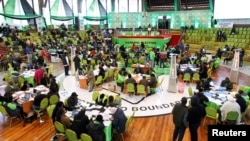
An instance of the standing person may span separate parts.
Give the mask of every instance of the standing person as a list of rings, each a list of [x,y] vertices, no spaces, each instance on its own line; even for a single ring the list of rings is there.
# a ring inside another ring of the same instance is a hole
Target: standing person
[[[80,63],[81,61],[78,55],[78,54],[77,52],[73,60],[74,61],[75,71],[79,70],[80,66]]]
[[[153,50],[150,51],[149,56],[151,64],[152,69],[154,67],[154,63],[156,55],[155,56],[154,47]]]
[[[42,74],[44,74],[44,70],[43,70],[41,65],[39,63],[38,70],[37,68],[34,75],[34,79],[36,83],[36,85],[40,85],[41,83],[41,81],[44,75]]]
[[[30,44],[26,44],[25,51],[27,58],[27,63],[32,64],[32,50],[30,46]]]
[[[195,95],[191,97],[191,108],[188,110],[187,121],[189,124],[189,128],[191,137],[191,141],[198,141],[198,139],[197,130],[201,122],[202,118],[206,115],[205,108],[200,104],[199,103],[199,98]]]
[[[112,125],[113,129],[114,129],[119,133],[123,133],[125,131],[125,127],[127,119],[127,118],[124,113],[122,109],[116,107],[112,107],[110,110],[112,116],[111,121],[112,119]]]
[[[62,63],[63,63],[65,72],[65,76],[68,76],[69,74],[69,60],[67,54],[63,54],[61,55]]]
[[[92,69],[91,68],[90,64],[87,68],[87,76],[89,88],[89,92],[92,92],[95,86],[95,77]]]
[[[148,34],[150,37],[151,33],[152,28],[150,23],[148,26]]]
[[[173,117],[173,121],[175,125],[175,127],[173,137],[173,141],[175,141],[177,138],[178,136],[178,141],[182,141],[186,128],[185,121],[185,117],[187,114],[188,109],[187,109],[186,105],[187,101],[187,98],[186,97],[182,97],[181,102],[182,103],[177,103],[174,107],[172,111]]]

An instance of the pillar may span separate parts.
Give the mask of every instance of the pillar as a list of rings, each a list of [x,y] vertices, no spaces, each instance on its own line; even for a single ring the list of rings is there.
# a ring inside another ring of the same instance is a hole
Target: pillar
[[[169,57],[171,58],[170,63],[171,61],[170,66],[170,74],[169,78],[168,87],[167,91],[169,92],[176,93],[177,91],[177,73],[176,60],[176,56],[178,55],[174,54],[173,54]]]

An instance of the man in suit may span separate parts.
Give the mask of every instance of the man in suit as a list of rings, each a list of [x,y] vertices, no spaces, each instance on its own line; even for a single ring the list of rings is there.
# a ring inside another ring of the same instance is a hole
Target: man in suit
[[[220,28],[217,32],[217,41],[221,41],[222,35],[223,33],[221,29]]]

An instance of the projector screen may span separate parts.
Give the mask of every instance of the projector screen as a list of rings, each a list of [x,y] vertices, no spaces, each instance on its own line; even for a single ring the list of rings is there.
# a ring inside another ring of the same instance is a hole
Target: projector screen
[[[214,19],[237,19],[250,18],[250,0],[215,0],[214,7]]]

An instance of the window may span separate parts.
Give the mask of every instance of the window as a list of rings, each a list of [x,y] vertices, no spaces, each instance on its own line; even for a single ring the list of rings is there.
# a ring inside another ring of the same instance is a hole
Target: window
[[[129,12],[138,12],[138,0],[129,0],[129,6],[128,9],[129,7]]]
[[[128,12],[128,0],[119,0],[119,12]]]

